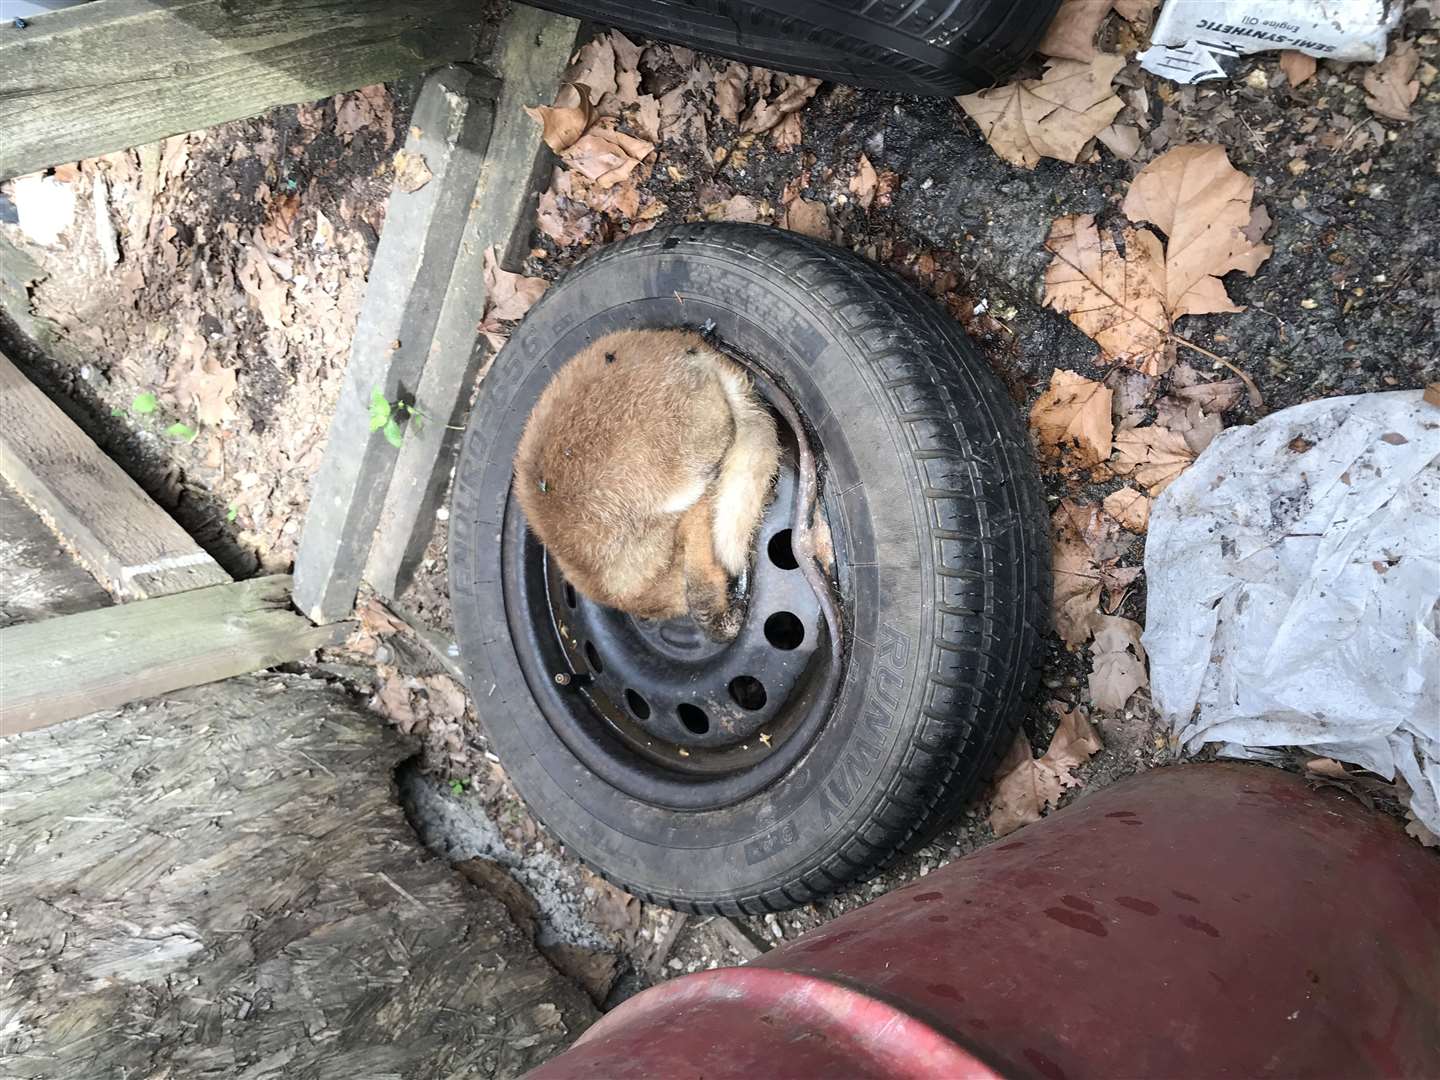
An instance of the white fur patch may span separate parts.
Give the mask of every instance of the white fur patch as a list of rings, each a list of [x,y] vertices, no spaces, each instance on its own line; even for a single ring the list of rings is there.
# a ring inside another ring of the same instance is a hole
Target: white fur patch
[[[697,480],[690,485],[675,492],[660,506],[661,512],[674,513],[682,513],[692,507],[703,497],[705,490],[705,485],[703,481]]]

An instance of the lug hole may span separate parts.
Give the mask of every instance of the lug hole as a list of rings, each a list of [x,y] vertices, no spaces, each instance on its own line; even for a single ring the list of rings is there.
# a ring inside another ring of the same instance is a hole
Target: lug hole
[[[626,689],[624,695],[630,709],[637,718],[643,721],[650,717],[651,711],[649,704],[642,696],[632,689]]]
[[[689,703],[682,703],[677,706],[677,713],[685,729],[695,735],[703,735],[709,732],[710,726],[709,718],[701,708]]]
[[[729,691],[733,700],[742,708],[751,711],[758,711],[766,705],[767,696],[763,683],[751,676],[743,675],[735,678],[729,684]]]
[[[805,629],[799,618],[791,612],[781,611],[771,615],[764,624],[764,634],[768,642],[775,648],[787,651],[795,649],[804,641]]]
[[[773,534],[768,544],[768,554],[771,562],[777,567],[783,570],[793,570],[798,568],[798,562],[793,552],[792,543],[792,532],[789,528]]]
[[[584,652],[588,663],[591,669],[595,674],[599,674],[603,673],[604,667],[596,650],[592,642],[586,641],[584,645]]]

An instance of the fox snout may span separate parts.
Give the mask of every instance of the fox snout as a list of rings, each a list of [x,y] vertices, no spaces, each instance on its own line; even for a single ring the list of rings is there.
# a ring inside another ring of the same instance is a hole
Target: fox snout
[[[744,370],[690,330],[621,331],[599,339],[570,359],[545,388],[526,423],[515,458],[515,491],[529,525],[573,586],[591,600],[643,618],[690,616],[714,639],[733,640],[743,622],[746,584],[754,539],[778,469],[779,443],[775,423]]]

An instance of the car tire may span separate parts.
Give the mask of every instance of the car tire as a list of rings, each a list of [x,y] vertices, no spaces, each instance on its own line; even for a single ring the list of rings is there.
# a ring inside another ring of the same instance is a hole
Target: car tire
[[[456,631],[473,698],[492,747],[530,809],[568,848],[609,879],[643,899],[693,912],[758,914],[805,904],[865,880],[940,827],[975,793],[1008,747],[1036,688],[1049,600],[1047,515],[1020,416],[982,356],[938,305],[894,275],[832,245],[759,225],[701,224],[659,229],[594,252],[542,298],[502,349],[479,392],[457,462],[450,528],[450,581]],[[835,541],[834,572],[843,628],[834,700],[803,745],[786,746],[785,769],[752,789],[718,787],[711,800],[678,805],[675,778],[650,765],[622,783],[591,766],[554,710],[575,708],[585,670],[550,672],[563,661],[535,659],[548,645],[518,618],[518,558],[528,537],[511,493],[512,460],[526,417],[556,369],[586,344],[617,329],[695,327],[748,361],[794,402],[821,465],[820,501]]]
[[[760,3],[729,0],[539,0],[536,6],[727,57],[829,81],[918,95],[951,96],[1003,82],[1036,47],[1058,8],[1059,0],[926,0],[920,3],[839,3],[822,0],[772,0]]]

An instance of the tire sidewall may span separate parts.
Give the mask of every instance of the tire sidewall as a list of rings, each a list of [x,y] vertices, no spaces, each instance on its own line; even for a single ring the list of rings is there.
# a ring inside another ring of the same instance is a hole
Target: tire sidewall
[[[634,891],[702,903],[762,894],[814,869],[862,828],[910,749],[921,710],[935,604],[935,577],[924,500],[901,422],[846,315],[808,283],[734,247],[667,242],[664,247],[625,245],[579,267],[534,309],[497,358],[475,406],[457,468],[451,530],[452,603],[474,698],[491,742],[520,794],[562,842]],[[805,755],[786,775],[755,796],[721,809],[683,812],[642,803],[601,780],[579,762],[550,727],[525,677],[507,624],[502,579],[502,530],[516,444],[534,402],[560,365],[590,342],[615,330],[665,326],[700,329],[713,319],[717,338],[755,360],[787,391],[813,431],[825,469],[826,504],[844,567],[845,672],[831,716]]]

